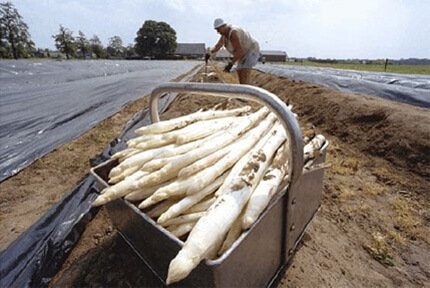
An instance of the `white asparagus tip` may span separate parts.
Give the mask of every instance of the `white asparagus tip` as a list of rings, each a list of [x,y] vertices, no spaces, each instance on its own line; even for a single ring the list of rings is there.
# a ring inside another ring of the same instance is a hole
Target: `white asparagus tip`
[[[99,195],[93,203],[92,202],[92,207],[96,207],[106,204],[108,201],[109,203],[109,198],[105,197],[102,196],[104,195]]]
[[[117,176],[121,173],[122,173],[123,170],[122,167],[118,166],[113,168],[112,168],[110,172],[109,173],[109,178],[112,178]]]
[[[194,266],[194,265],[191,259],[187,257],[178,257],[179,255],[171,261],[169,267],[168,274],[166,282],[167,285],[181,280],[188,276]]]
[[[111,186],[103,188],[100,192],[100,195],[106,193],[108,190],[109,192],[110,187]]]
[[[245,230],[249,229],[251,226],[256,220],[254,217],[250,216],[244,216],[242,219],[242,228]]]
[[[139,210],[140,209],[144,209],[156,203],[155,201],[152,201],[152,199],[148,198],[144,200],[138,205]]]
[[[121,175],[119,175],[114,177],[113,177],[108,180],[108,184],[115,184],[119,182],[125,178]]]
[[[168,198],[169,197],[168,193],[164,192],[160,192],[158,193],[154,193],[152,196],[153,200],[158,201],[160,201]]]

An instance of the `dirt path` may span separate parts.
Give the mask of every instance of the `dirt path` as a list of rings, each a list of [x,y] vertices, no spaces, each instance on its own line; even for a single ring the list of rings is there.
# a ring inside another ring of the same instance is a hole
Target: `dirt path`
[[[381,100],[376,98],[342,93],[315,85],[255,72],[253,84],[271,91],[290,104],[298,115],[302,126],[312,125],[331,141],[326,161],[332,165],[325,173],[322,207],[305,234],[297,252],[279,287],[430,287],[430,190],[430,116],[428,110]],[[146,105],[146,100],[139,100],[76,140],[61,147],[12,178],[0,183],[0,248],[3,249],[75,185],[89,170],[89,159],[102,150],[109,141],[116,136],[128,118]],[[145,286],[145,280],[138,275],[139,260],[129,256],[134,253],[123,253],[129,248],[123,245],[105,212],[103,208],[88,226],[76,247],[51,283],[53,287],[64,286]],[[201,97],[189,97],[185,95],[176,100],[162,117],[171,118],[213,105],[217,100]],[[218,74],[211,81],[237,82],[233,76],[216,70]],[[72,161],[59,161],[68,158]]]

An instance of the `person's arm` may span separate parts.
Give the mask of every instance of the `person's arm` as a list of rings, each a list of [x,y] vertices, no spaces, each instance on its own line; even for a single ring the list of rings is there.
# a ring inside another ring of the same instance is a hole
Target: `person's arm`
[[[221,49],[221,48],[224,44],[224,38],[222,35],[219,40],[216,44],[211,50],[210,48],[210,52],[211,54],[215,53]]]
[[[233,31],[231,34],[231,38],[230,38],[232,45],[234,49],[233,58],[231,62],[232,62],[233,65],[235,63],[244,56],[244,52],[241,45],[239,38],[239,37],[236,31]]]

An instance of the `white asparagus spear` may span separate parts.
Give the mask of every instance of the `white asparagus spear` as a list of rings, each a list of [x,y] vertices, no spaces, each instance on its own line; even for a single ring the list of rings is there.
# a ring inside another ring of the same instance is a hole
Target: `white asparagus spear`
[[[113,177],[117,176],[127,169],[131,167],[138,166],[139,168],[147,162],[155,158],[166,157],[177,155],[184,153],[191,150],[195,149],[204,143],[205,139],[200,139],[195,141],[181,145],[173,144],[166,146],[145,151],[137,154],[125,160],[117,166],[113,168],[109,174],[109,177]],[[212,139],[209,136],[208,139]]]
[[[184,195],[189,190],[195,190],[195,192],[200,191],[206,187],[209,187],[219,175],[223,173],[222,169],[218,169],[214,171],[209,167],[197,174],[185,179],[177,179],[170,184],[164,187],[159,189],[153,194],[149,197],[140,203],[138,207],[141,209],[144,209],[161,201],[170,197]],[[232,161],[221,167],[227,170],[234,164],[233,159]],[[242,142],[244,141],[239,141],[234,144],[236,148],[243,147]],[[204,179],[205,183],[201,183],[196,187],[196,179]],[[203,184],[206,183],[206,186]]]
[[[220,256],[232,246],[234,242],[238,239],[241,234],[242,230],[242,218],[243,212],[242,212],[233,223],[224,240],[221,246],[221,247],[217,253],[218,256]]]
[[[131,201],[141,201],[146,198],[150,196],[157,190],[162,187],[171,183],[173,181],[168,181],[155,186],[141,188],[135,191],[131,192],[124,197],[126,200]]]
[[[124,196],[130,192],[144,187],[153,186],[171,179],[175,177],[184,164],[189,164],[189,161],[195,161],[196,158],[183,158],[183,159],[170,163],[161,169],[143,177],[137,181],[122,183],[120,182],[111,187],[112,193]],[[212,172],[208,173],[209,178],[200,181],[199,185],[194,187],[192,194],[202,189],[233,165],[245,152],[251,148],[254,143],[258,140],[258,136],[269,127],[276,117],[272,113],[255,128],[256,135],[247,132],[248,140],[243,147],[239,146],[237,150],[242,152],[238,153],[231,153],[226,157],[227,159]],[[268,113],[268,109],[265,107],[254,113],[248,116],[248,121],[244,121],[233,128],[235,133],[230,137],[225,136],[223,139],[231,139],[228,141],[234,141],[234,135],[240,134],[241,132],[236,131],[237,128],[247,129],[263,117]],[[155,193],[141,203],[138,207],[142,209],[168,198],[168,197],[172,195],[164,194],[163,189],[172,185],[173,183],[161,188],[157,191],[161,190],[161,197]],[[215,141],[212,141],[206,144],[205,153],[212,151],[216,148]],[[188,153],[195,156],[189,156],[192,157],[197,157],[202,154],[201,150],[196,149]],[[182,193],[178,192],[179,193],[170,193],[173,195],[179,195]],[[231,136],[231,131],[226,134]],[[244,141],[238,141],[241,143]]]
[[[246,106],[237,109],[216,111],[212,110],[202,112],[198,112],[186,115],[169,120],[154,123],[150,125],[135,130],[135,133],[139,135],[161,133],[168,131],[174,130],[188,125],[197,121],[238,115],[250,111],[251,107],[250,106]]]
[[[151,172],[158,170],[172,161],[178,158],[178,155],[175,155],[170,157],[164,158],[154,159],[148,162],[142,166],[142,170],[144,171]]]
[[[113,186],[105,188],[101,192],[101,193],[96,199],[91,206],[96,207],[102,205],[119,198],[123,197],[126,194],[115,192],[117,191],[112,189]],[[137,172],[123,180],[123,181],[115,185],[127,185],[134,182],[138,179],[146,174],[146,172],[141,171],[137,171]]]
[[[115,184],[121,181],[127,177],[133,174],[139,170],[140,170],[140,167],[138,166],[133,166],[135,167],[130,167],[126,169],[120,174],[116,176],[110,178],[108,182],[110,184]]]
[[[163,146],[171,143],[182,144],[193,141],[194,140],[203,138],[216,132],[224,129],[234,122],[246,120],[246,118],[240,117],[229,117],[225,118],[213,119],[194,123],[190,125],[180,129],[163,134],[158,134],[152,135],[141,142],[136,142],[135,148],[142,150],[146,150],[151,148]]]
[[[238,135],[243,130],[235,129],[236,133],[229,132],[220,134],[215,138],[210,141],[205,141],[205,145],[201,145],[195,149],[183,154],[179,155],[175,155],[170,157],[164,158],[154,159],[146,163],[142,168],[142,170],[150,172],[161,170],[157,173],[161,176],[154,174],[153,177],[161,177],[162,174],[172,175],[172,173],[176,173],[183,168],[201,158],[222,148],[237,139]]]
[[[189,235],[184,245],[175,258],[171,261],[166,282],[168,284],[176,282],[186,277],[200,262],[204,258],[215,253],[219,248],[226,234],[239,215],[246,203],[252,191],[256,186],[262,177],[278,147],[285,141],[285,131],[281,128],[277,131],[283,131],[284,133],[277,133],[267,140],[266,144],[260,149],[254,149],[248,163],[232,181],[226,186],[227,191],[222,194],[209,209],[205,215],[201,217]]]
[[[140,179],[138,182],[139,187],[152,186],[176,177],[180,169],[193,162],[215,151],[236,140],[240,135],[253,126],[260,120],[267,115],[268,109],[265,107],[254,113],[248,116],[246,120],[241,122],[225,132],[209,141],[205,141],[204,145],[185,154],[170,162],[161,169],[150,174]],[[251,141],[244,143],[244,147],[239,147],[243,150],[246,149],[248,150],[252,147],[253,143],[257,141],[258,136],[266,129],[265,127],[272,124],[276,116],[271,113],[267,118],[268,120],[261,121],[265,125],[258,125],[259,129],[255,130],[256,135],[249,137]],[[243,154],[234,155],[230,157],[228,165],[223,166],[214,173],[212,173],[212,177],[209,181],[205,180],[206,182],[195,187],[193,193],[200,190],[214,180],[226,170],[232,166],[237,159],[237,155],[239,158],[246,152],[240,152]],[[167,198],[159,199],[160,201]],[[248,135],[251,133],[245,133]]]
[[[169,227],[165,228],[174,235],[179,238],[180,237],[191,231],[192,229],[195,225],[197,221],[192,221],[194,222],[189,222],[178,225],[173,225]]]
[[[225,173],[219,177],[214,181],[199,192],[188,196],[182,199],[177,203],[173,205],[164,213],[158,218],[157,222],[165,227],[164,223],[170,219],[175,217],[179,215],[197,203],[208,195],[214,192],[224,181],[226,177],[226,173]]]
[[[230,193],[225,193],[211,206],[206,215],[199,219],[199,220],[191,231],[183,247],[176,256],[170,263],[166,283],[170,284],[183,279],[200,263],[200,261],[210,255],[213,255],[219,249],[225,235],[231,226],[232,222],[237,218],[241,209],[241,203],[245,202],[248,196],[250,187],[245,184],[242,188],[235,191],[230,191]]]
[[[211,139],[211,141],[205,141],[205,145],[201,145],[201,146],[184,154],[162,159],[155,159],[145,164],[143,168],[144,171],[154,171],[162,167],[164,168],[152,175],[152,177],[164,179],[164,175],[173,175],[173,173],[177,174],[180,169],[216,151],[221,149],[234,141],[243,133],[251,127],[265,115],[268,112],[262,108],[260,111],[244,118],[236,123],[223,133]],[[225,156],[227,149],[223,151]],[[153,181],[160,181],[156,179]]]
[[[159,189],[151,196],[141,203],[141,207],[146,207],[146,205],[151,205],[175,195],[179,195],[186,194],[191,195],[199,191],[211,183],[220,175],[231,167],[245,154],[250,150],[255,143],[259,140],[260,136],[265,134],[267,130],[269,130],[276,117],[272,114],[268,114],[270,115],[255,128],[249,131],[238,141],[233,144],[232,152],[219,161],[211,167],[209,167],[198,173],[186,179],[180,179],[170,184]],[[142,180],[146,177],[140,179]]]
[[[200,121],[192,124],[179,130],[164,134],[164,138],[168,139],[173,138],[177,144],[181,144],[189,142],[198,139],[203,138],[209,135],[221,130],[226,129],[233,123],[243,121],[247,115],[242,117],[230,117],[213,119],[204,121]]]
[[[245,230],[251,227],[251,226],[257,219],[267,206],[272,197],[275,195],[286,173],[288,156],[288,145],[283,144],[276,153],[271,165],[254,191],[253,191],[245,209],[242,219],[242,228]]]
[[[141,168],[145,171],[152,172],[160,169],[170,163],[173,163],[173,161],[177,161],[181,162],[185,157],[189,163],[190,161],[190,157],[186,152],[191,153],[195,155],[201,152],[191,152],[202,147],[203,151],[208,150],[212,145],[207,146],[206,143],[217,143],[220,136],[225,135],[224,131],[219,131],[209,137],[192,142],[191,143],[194,143],[201,140],[200,145],[195,147],[191,147],[194,149],[188,149],[187,151],[183,151],[183,153],[171,154],[173,155],[165,154],[163,155],[161,154],[153,159],[144,164]],[[188,143],[181,146],[181,147],[185,145],[190,144]],[[166,171],[167,174],[171,172]],[[177,143],[172,145],[178,145]],[[184,157],[181,156],[184,155]]]
[[[202,211],[204,212],[198,212],[187,214],[181,215],[174,218],[170,219],[166,221],[162,224],[159,224],[165,227],[173,225],[177,225],[182,224],[189,222],[195,222],[199,219],[204,215],[206,214],[206,211]]]
[[[320,134],[319,134],[312,138],[312,139],[309,143],[304,146],[304,162],[305,162],[316,157],[320,151],[326,140],[324,136]]]
[[[229,153],[230,153],[233,145],[229,145],[207,156],[196,161],[190,165],[181,169],[178,174],[178,178],[186,178],[214,164]]]
[[[242,221],[242,228],[246,230],[254,223],[269,203],[270,200],[278,190],[279,186],[284,178],[288,154],[286,150],[288,148],[285,144],[278,152],[272,164],[257,187],[252,193],[247,205]],[[324,136],[320,135],[317,135],[304,147],[305,161],[313,158],[318,152],[324,144],[325,140]]]
[[[245,167],[248,163],[248,158],[252,156],[250,155],[254,152],[251,149],[247,154],[240,159],[234,166],[223,185],[218,190],[214,195],[218,196],[224,191],[225,191],[223,186],[227,185],[235,175]],[[271,137],[273,136],[271,135],[278,132],[275,132],[281,128],[280,124],[277,120],[276,123],[272,128],[269,133],[268,133],[264,136],[265,138],[260,141],[259,142],[254,148],[255,149],[259,149],[265,145],[266,141]],[[281,137],[285,138],[286,136],[285,131],[286,130],[282,129],[281,132],[283,136]]]
[[[148,141],[154,142],[157,141],[170,140],[175,139],[177,144],[181,144],[193,141],[194,140],[202,138],[217,131],[224,129],[232,123],[234,122],[241,121],[244,117],[223,117],[194,123],[194,124],[175,131],[163,134],[147,134],[130,139],[126,144],[130,147],[137,147],[140,143]]]
[[[169,209],[169,207],[175,204],[179,200],[175,198],[169,198],[171,199],[167,199],[167,200],[160,203],[147,212],[146,213],[149,217],[153,218],[157,218],[158,217],[163,213]]]
[[[182,145],[171,144],[163,147],[149,150],[138,154],[124,161],[119,165],[111,170],[109,177],[113,177],[118,176],[121,172],[130,167],[138,165],[142,165],[154,158],[158,158],[167,157],[184,153],[184,152],[191,151],[197,148],[201,145],[218,141],[219,139],[219,135],[224,135],[223,130],[209,137],[195,141]],[[243,125],[235,125],[232,130],[229,134],[234,134],[237,130],[246,129],[254,123],[258,121],[268,113],[267,108],[263,108],[258,111],[250,115],[245,118],[249,121],[243,121]]]
[[[244,230],[249,229],[259,216],[264,210],[267,206],[270,200],[277,191],[285,173],[279,169],[269,169],[266,173],[262,180],[253,192],[248,202],[241,224]]]
[[[146,141],[137,143],[134,147],[135,148],[144,151],[151,149],[158,148],[171,144],[175,143],[175,139],[174,138],[168,139],[164,138],[162,134],[157,134],[147,140]]]
[[[121,162],[128,157],[129,157],[135,154],[140,152],[140,150],[133,148],[127,148],[121,151],[116,152],[115,154],[111,156],[111,159],[118,159],[120,163]]]
[[[145,135],[143,135],[129,139],[126,143],[128,147],[136,147],[139,143],[151,139],[149,138],[157,137],[157,135],[147,134]],[[135,149],[137,148],[133,148],[131,149]]]
[[[217,197],[213,196],[196,204],[191,207],[185,211],[183,212],[186,213],[190,213],[206,211],[215,201]]]
[[[285,168],[286,157],[282,157],[282,155],[288,156],[284,150],[286,146],[284,143],[278,150],[270,167],[266,171],[264,175],[251,195],[244,210],[238,218],[236,219],[228,233],[218,253],[220,257],[226,250],[230,248],[239,237],[242,231],[248,229],[255,221],[267,205],[272,196],[276,193],[277,189],[283,178],[285,170],[280,167]],[[266,199],[261,199],[260,195],[261,194]]]

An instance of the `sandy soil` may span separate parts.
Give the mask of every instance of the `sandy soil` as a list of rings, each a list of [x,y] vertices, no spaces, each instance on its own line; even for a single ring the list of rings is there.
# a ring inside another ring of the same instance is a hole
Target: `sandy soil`
[[[284,101],[293,105],[293,110],[298,114],[302,127],[312,125],[330,140],[327,161],[331,166],[325,172],[321,209],[308,228],[288,269],[278,287],[430,287],[430,168],[430,115],[429,110],[391,102],[368,96],[341,93],[327,88],[299,81],[253,72],[253,84],[276,94]],[[126,107],[119,113],[101,123],[78,139],[60,147],[18,174],[0,184],[0,249],[4,249],[58,200],[75,186],[89,170],[89,160],[97,154],[115,137],[132,114],[142,109],[147,103],[145,98]],[[79,242],[51,283],[52,287],[66,286],[83,287],[94,287],[145,286],[145,281],[139,273],[139,262],[120,239],[103,207],[88,225]],[[170,109],[161,117],[166,119],[214,105],[219,99],[182,95],[173,102]],[[237,79],[231,74],[222,73],[218,68],[211,67],[218,75],[208,80],[215,82],[237,83]],[[194,81],[199,81],[201,76],[197,75]]]

